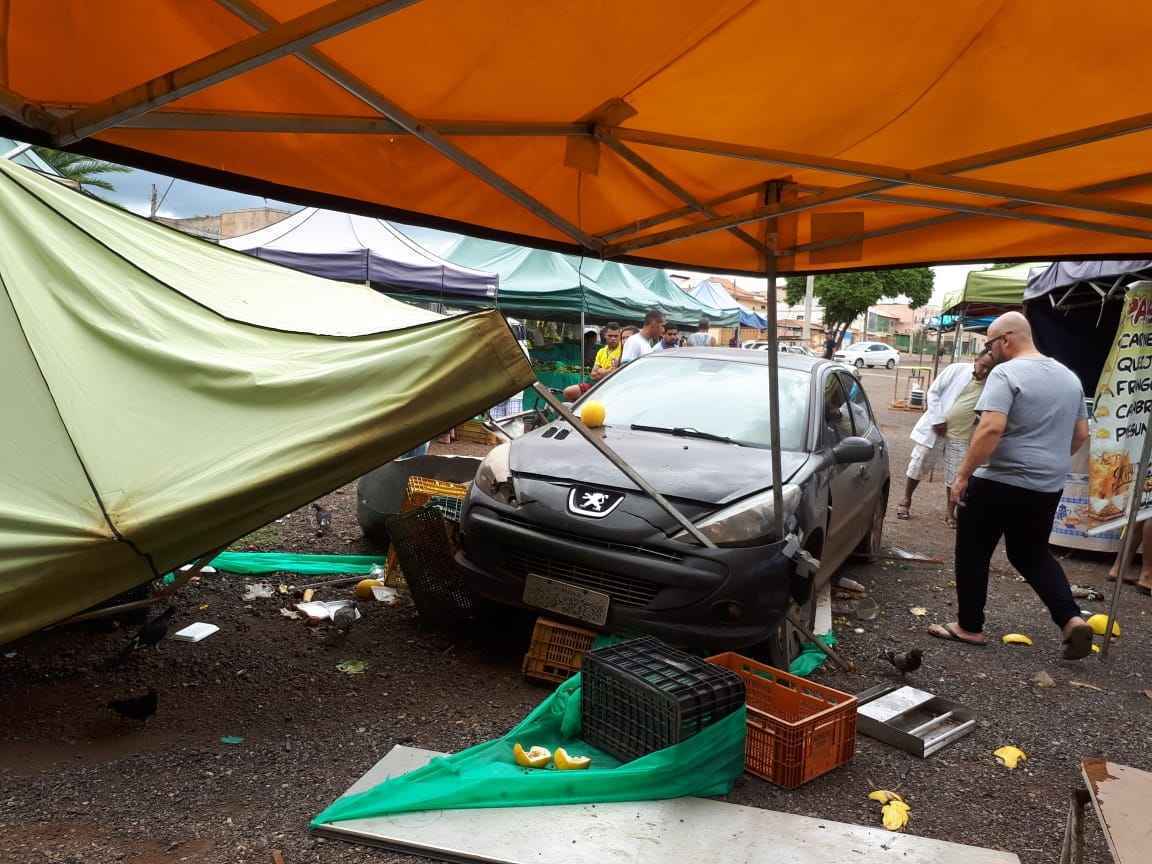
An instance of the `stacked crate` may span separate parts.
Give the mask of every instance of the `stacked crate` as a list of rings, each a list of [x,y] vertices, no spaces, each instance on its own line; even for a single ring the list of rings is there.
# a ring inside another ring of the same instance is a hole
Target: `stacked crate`
[[[540,617],[535,624],[530,647],[524,658],[522,669],[524,675],[529,678],[552,683],[560,683],[580,671],[584,655],[590,650],[597,635],[594,631]]]

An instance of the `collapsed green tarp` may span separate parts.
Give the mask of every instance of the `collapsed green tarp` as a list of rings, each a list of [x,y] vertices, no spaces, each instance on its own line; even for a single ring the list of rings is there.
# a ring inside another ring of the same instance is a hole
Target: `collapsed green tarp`
[[[383,297],[369,288],[307,276],[192,238],[93,199],[0,159],[0,397],[4,410],[0,431],[0,643],[56,622],[233,541],[387,461],[525,387],[535,380],[526,358],[498,312],[486,312],[449,319]]]
[[[686,741],[623,764],[580,740],[580,674],[565,682],[505,736],[448,756],[435,758],[428,765],[362,792],[338,799],[312,821],[312,828],[335,822],[420,810],[492,808],[642,800],[726,794],[744,768],[746,709],[742,707]],[[552,750],[561,745],[571,754],[592,756],[592,766],[579,772],[521,768],[513,761],[512,748],[518,740],[525,749],[540,745]]]
[[[307,553],[303,554],[272,552],[222,552],[209,563],[216,569],[227,572],[241,574],[260,574],[282,572],[310,575],[333,575],[338,574],[367,575],[374,566],[385,566],[386,558],[370,555],[336,555]]]
[[[1031,270],[1045,268],[1046,264],[1028,262],[997,269],[974,270],[968,273],[963,290],[958,294],[949,295],[944,299],[942,315],[956,315],[962,312],[977,316],[999,314],[1022,305],[1024,292]]]

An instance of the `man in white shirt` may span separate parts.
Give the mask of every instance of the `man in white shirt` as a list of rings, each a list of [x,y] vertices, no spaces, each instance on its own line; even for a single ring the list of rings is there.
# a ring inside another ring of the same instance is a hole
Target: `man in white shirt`
[[[973,363],[953,363],[942,370],[927,392],[927,409],[915,425],[910,436],[914,444],[906,472],[906,481],[903,500],[897,504],[896,516],[901,519],[909,519],[913,493],[921,480],[934,466],[938,452],[943,449],[946,429],[945,419],[956,398],[972,379]]]
[[[653,309],[646,313],[643,325],[639,331],[627,339],[624,346],[620,362],[622,366],[652,351],[663,332],[665,319],[661,311]]]

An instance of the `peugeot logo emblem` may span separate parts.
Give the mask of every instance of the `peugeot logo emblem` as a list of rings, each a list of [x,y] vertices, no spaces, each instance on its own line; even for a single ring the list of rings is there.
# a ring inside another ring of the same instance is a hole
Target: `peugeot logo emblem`
[[[570,491],[568,499],[568,507],[570,512],[576,515],[592,518],[602,518],[612,513],[624,498],[624,494],[579,486],[573,486]]]

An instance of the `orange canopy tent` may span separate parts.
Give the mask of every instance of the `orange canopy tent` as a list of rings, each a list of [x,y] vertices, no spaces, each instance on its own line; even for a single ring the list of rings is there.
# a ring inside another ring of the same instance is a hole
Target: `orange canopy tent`
[[[1152,113],[1147,113],[1152,6],[1108,0],[1086,9],[1081,0],[985,0],[786,3],[779,0],[576,2],[565,0],[62,0],[0,2],[0,133],[245,191],[603,257],[731,272],[806,272],[975,260],[1146,257],[1152,248]]]

